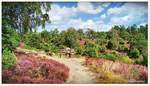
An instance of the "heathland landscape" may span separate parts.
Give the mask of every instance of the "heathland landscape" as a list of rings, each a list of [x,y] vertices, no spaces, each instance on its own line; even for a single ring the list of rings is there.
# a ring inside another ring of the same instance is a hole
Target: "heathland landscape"
[[[112,2],[114,3],[106,2],[93,3],[89,2],[49,2],[2,2],[2,83],[20,83],[63,84],[71,83],[72,84],[84,84],[88,83],[93,84],[100,83],[98,84],[109,83],[148,83],[148,43],[147,4],[146,2],[135,2],[130,3],[122,2]],[[107,21],[110,21],[107,26]]]

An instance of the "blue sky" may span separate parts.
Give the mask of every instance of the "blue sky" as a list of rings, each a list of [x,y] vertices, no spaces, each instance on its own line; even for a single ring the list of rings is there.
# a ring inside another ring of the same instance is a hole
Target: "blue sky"
[[[58,3],[53,2],[52,4],[51,2],[51,11],[50,9],[48,13],[49,15],[51,20],[51,24],[47,23],[45,28],[49,31],[52,30],[54,30],[56,28],[60,31],[65,30],[70,27],[74,27],[76,29],[81,29],[85,30],[88,28],[92,29],[96,31],[106,31],[110,30],[112,26],[117,25],[122,25],[129,26],[135,24],[139,25],[143,25],[148,23],[148,10],[147,3],[141,2],[127,2],[129,3],[123,2],[83,2],[56,2]],[[42,31],[41,27],[39,27],[39,31]],[[43,12],[44,13],[45,13],[44,9]]]

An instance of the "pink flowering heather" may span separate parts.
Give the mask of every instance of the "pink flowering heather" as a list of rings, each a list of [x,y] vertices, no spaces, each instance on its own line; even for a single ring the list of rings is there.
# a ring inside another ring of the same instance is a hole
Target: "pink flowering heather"
[[[117,61],[113,62],[109,60],[98,58],[99,59],[95,58],[86,58],[85,63],[87,65],[96,65],[96,67],[101,67],[103,65],[105,65],[105,66],[102,67],[106,67],[111,69],[108,70],[111,71],[115,73],[115,74],[119,74],[128,79],[141,80],[147,81],[148,73],[147,67],[141,65],[133,64],[128,64]],[[106,66],[105,64],[103,63],[113,64],[112,65],[108,65]],[[118,65],[114,67],[116,68],[114,68],[113,65],[114,65]]]
[[[53,60],[49,59],[44,59],[40,57],[35,55],[35,54],[16,53],[17,59],[18,59],[17,64],[15,68],[11,70],[3,70],[2,75],[3,83],[64,83],[67,79],[69,76],[69,71],[68,67],[65,66],[65,65]]]

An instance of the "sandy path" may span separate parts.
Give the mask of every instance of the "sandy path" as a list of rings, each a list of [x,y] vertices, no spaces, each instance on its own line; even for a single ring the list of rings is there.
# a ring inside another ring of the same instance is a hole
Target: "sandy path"
[[[96,83],[94,79],[94,74],[90,71],[89,71],[87,67],[83,65],[85,59],[83,58],[66,58],[64,57],[60,58],[57,56],[49,56],[45,54],[40,52],[32,51],[24,49],[17,48],[19,49],[16,50],[22,51],[28,53],[38,53],[39,56],[49,58],[47,59],[52,59],[64,64],[68,67],[69,67],[70,71],[69,72],[69,77],[66,83],[70,83],[72,84],[74,83],[79,84],[90,83],[88,84]]]
[[[95,83],[94,79],[93,75],[94,77],[94,74],[88,70],[88,68],[83,65],[84,59],[85,58],[68,58],[70,59],[66,58],[59,58],[55,56],[56,57],[50,57],[50,58],[60,62],[64,64],[69,67],[70,71],[69,72],[69,77],[67,81],[67,83],[81,83],[79,84],[83,83],[81,84],[86,83]]]

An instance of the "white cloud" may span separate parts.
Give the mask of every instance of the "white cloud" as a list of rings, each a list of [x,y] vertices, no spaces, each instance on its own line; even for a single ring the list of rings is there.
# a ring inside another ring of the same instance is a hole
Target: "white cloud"
[[[92,14],[96,14],[102,11],[103,9],[101,5],[100,5],[96,8],[93,7],[95,6],[91,3],[85,2],[79,2],[77,6],[77,9],[81,12]]]
[[[116,8],[112,8],[108,9],[108,12],[106,12],[110,15],[111,14],[119,14],[125,11],[127,9],[125,9],[121,7],[122,8],[114,7]]]
[[[51,6],[51,10],[49,11],[49,15],[52,23],[48,26],[45,28],[50,28],[52,29],[57,28],[61,28],[60,30],[66,29],[70,27],[80,28],[82,29],[89,28],[94,29],[98,29],[99,25],[98,27],[97,22],[89,19],[89,20],[84,21],[80,18],[76,19],[72,19],[72,17],[77,15],[80,12],[82,12],[90,14],[95,14],[101,12],[102,10],[101,6],[99,4],[99,7],[95,8],[92,3],[78,3],[77,7],[60,7],[60,6],[56,4],[52,4]]]
[[[141,17],[145,14],[147,14],[147,10],[146,10],[147,8],[146,7],[148,6],[144,5],[146,6],[142,5],[145,3],[125,3],[123,6],[119,7],[112,8],[108,9],[107,14],[109,15],[113,14],[113,16],[111,16],[110,23],[112,24],[116,24],[120,25],[121,24],[125,25],[129,25],[140,22],[143,22],[145,18]],[[118,16],[118,15],[122,15],[123,16]]]
[[[52,23],[58,23],[66,21],[71,17],[75,15],[76,13],[77,12],[75,7],[68,8],[66,7],[60,7],[59,5],[53,4],[51,6],[51,10],[49,11],[49,15],[51,19]]]
[[[97,8],[96,6],[91,3],[84,3],[82,2],[77,4],[77,7],[60,7],[60,6],[56,4],[52,4],[51,6],[51,10],[49,12],[50,18],[52,22],[50,25],[46,25],[46,29],[52,30],[56,28],[61,31],[64,30],[65,30],[70,27],[74,27],[76,29],[84,29],[84,30],[88,28],[94,29],[96,31],[108,31],[112,26],[117,24],[118,25],[122,24],[124,25],[132,23],[136,20],[137,21],[141,20],[143,13],[146,13],[145,8],[142,6],[138,6],[137,4],[131,3],[127,3],[124,5],[120,7],[117,7],[108,9],[107,14],[106,13],[102,14],[99,18],[101,18],[101,20],[95,20],[89,19],[83,20],[82,17],[77,18],[79,19],[74,18],[76,19],[72,18],[77,15],[82,12],[82,13],[91,14],[97,14],[103,11],[104,8],[110,5],[110,3],[99,4]],[[103,21],[101,21],[106,19],[106,17],[110,17],[110,21],[107,23]],[[126,14],[124,15],[118,16],[118,14]],[[109,15],[114,14],[111,18]],[[140,20],[137,20],[138,19]]]
[[[126,3],[122,6],[120,7],[116,7],[108,9],[107,13],[110,14],[116,14],[114,15],[119,14],[123,13],[122,14],[124,13],[129,14],[138,15],[138,16],[142,15],[142,14],[147,12],[148,11],[144,9],[147,9],[145,7],[147,6],[140,6],[144,4],[145,3],[133,3],[129,2],[131,3]]]
[[[100,16],[102,17],[100,18],[105,19],[106,18],[106,14],[104,14]]]
[[[140,27],[140,25],[144,26],[148,23],[145,22],[141,22],[143,23],[139,24]]]
[[[104,7],[108,7],[111,3],[107,2],[103,2],[105,3],[102,3],[103,8]]]
[[[110,21],[111,24],[125,24],[130,21],[131,17],[130,19],[130,16],[124,16],[122,17],[112,17]]]

